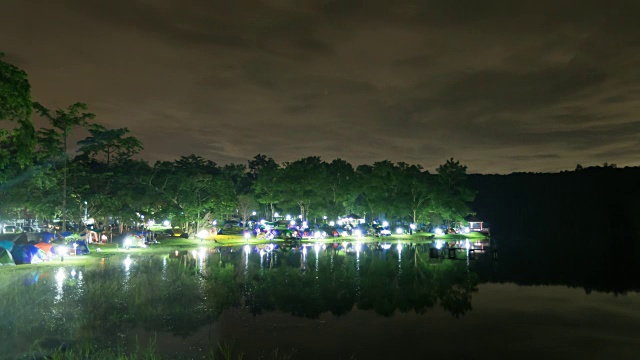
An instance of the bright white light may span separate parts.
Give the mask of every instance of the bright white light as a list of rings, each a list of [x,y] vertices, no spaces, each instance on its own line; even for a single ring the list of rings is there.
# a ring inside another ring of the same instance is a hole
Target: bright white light
[[[441,235],[443,234],[443,230],[439,228],[437,228],[436,227],[435,232],[437,235]]]
[[[331,226],[335,226],[335,222],[334,221],[330,221],[329,224]]]
[[[468,239],[466,239],[465,243],[465,247],[468,251],[470,248],[470,243]]]
[[[253,211],[252,214],[254,216],[257,214],[256,211]]]
[[[210,233],[206,230],[204,229],[200,231],[195,235],[201,239],[209,237]]]
[[[197,257],[197,252],[194,248],[194,250],[192,250],[192,254],[194,258]]]
[[[381,244],[381,248],[384,250],[389,250],[391,248],[391,244]]]
[[[301,219],[304,217],[302,215],[298,215],[298,218]]]
[[[263,250],[265,249],[260,249],[260,252],[259,253],[261,257],[267,253]]]
[[[295,220],[291,220],[290,223],[290,225],[295,225],[296,223],[296,221]]]
[[[401,252],[402,250],[402,245],[403,244],[399,243],[398,242],[397,247],[398,252]]]
[[[307,227],[308,229],[308,225],[307,221],[303,221],[302,223],[302,227],[306,229]]]
[[[347,242],[343,242],[342,245],[345,249],[346,249],[346,248],[348,244]]]
[[[439,240],[437,241],[436,242],[436,249],[440,250],[442,247],[442,242],[443,241]]]
[[[323,215],[323,219],[326,220],[327,218],[326,214],[324,217]]]
[[[177,250],[176,249],[175,254],[176,257],[179,256],[179,251]]]
[[[321,233],[318,231],[317,230],[314,234],[314,237],[317,238],[321,238]]]
[[[127,257],[123,262],[123,263],[125,267],[125,271],[127,271],[127,273],[130,269],[131,263],[132,265],[132,261],[130,257],[131,256],[127,256]]]
[[[247,231],[245,231],[244,234],[245,239],[248,240],[251,236],[251,232]]]
[[[388,227],[389,225],[388,221],[383,221],[382,226],[384,227]]]
[[[464,233],[470,233],[470,229],[469,227],[465,227],[463,230]]]
[[[354,232],[354,235],[357,237],[361,237],[362,235],[362,231],[360,229],[356,229]]]
[[[170,224],[169,220],[164,220],[163,222],[163,226],[167,227],[171,225]]]
[[[58,255],[62,256],[66,256],[69,255],[69,250],[67,246],[60,246],[58,249],[58,251],[61,253]]]
[[[338,224],[341,225],[343,225],[343,221],[340,219],[339,221],[338,219]]]
[[[199,250],[198,255],[200,259],[203,259],[205,257],[206,253],[205,248],[201,247]]]
[[[411,225],[410,223],[410,227],[413,231],[414,230],[416,229],[416,226],[413,222]]]
[[[274,213],[274,217],[279,217],[280,216],[279,213],[275,212],[277,213]]]
[[[268,252],[274,251],[272,250],[275,248],[274,244],[267,244],[266,248]]]
[[[66,272],[64,268],[59,268],[55,276],[57,283],[58,287],[62,287],[64,280],[66,277]]]
[[[306,255],[307,254],[307,250],[306,246],[304,246],[302,251],[303,255]]]
[[[130,237],[126,237],[124,240],[124,245],[127,246],[132,246],[133,242],[132,238]],[[74,244],[74,249],[76,246],[76,244]]]
[[[251,251],[251,247],[249,245],[245,245],[243,248],[243,249],[245,253],[246,254],[248,255]]]
[[[76,274],[76,270],[74,269],[72,269],[71,272],[71,277],[74,278],[75,278]]]
[[[318,253],[320,250],[321,249],[321,245],[319,244],[315,244],[314,247],[315,252]]]
[[[213,220],[212,225],[214,225],[214,226],[218,224],[217,220]]]
[[[403,233],[403,229],[401,228],[397,228],[396,231],[397,234],[401,234]]]
[[[287,214],[285,218],[285,220],[291,220],[291,215]]]
[[[355,248],[356,252],[360,252],[362,249],[362,243],[358,242],[355,244]]]
[[[262,224],[263,226],[266,222],[266,220],[262,219],[260,221],[261,226]]]

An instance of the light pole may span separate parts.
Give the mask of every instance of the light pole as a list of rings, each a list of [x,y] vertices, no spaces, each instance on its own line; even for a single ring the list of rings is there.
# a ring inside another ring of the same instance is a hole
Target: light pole
[[[87,201],[84,201],[85,208],[84,217],[85,227],[86,225],[86,223],[88,219],[88,205]]]

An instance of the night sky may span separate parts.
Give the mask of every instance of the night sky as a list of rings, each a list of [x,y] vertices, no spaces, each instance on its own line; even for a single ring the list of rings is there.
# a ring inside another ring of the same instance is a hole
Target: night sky
[[[470,172],[554,171],[609,162],[622,166],[640,166],[640,1],[479,0],[393,1],[372,0],[303,1],[139,0],[2,0],[0,6],[0,50],[7,54],[6,60],[28,71],[35,99],[50,107],[65,107],[75,102],[86,102],[97,115],[96,122],[111,127],[127,127],[146,145],[142,156],[152,163],[194,153],[220,163],[242,163],[260,152],[282,162],[319,154],[325,161],[340,157],[356,165],[385,159],[422,165],[431,170],[452,156],[468,166]]]

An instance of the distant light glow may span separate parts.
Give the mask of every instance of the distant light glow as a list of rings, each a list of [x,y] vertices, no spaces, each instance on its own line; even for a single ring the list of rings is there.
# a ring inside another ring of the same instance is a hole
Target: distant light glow
[[[203,229],[203,230],[200,231],[195,235],[199,238],[203,239],[209,237],[210,234],[208,230]]]
[[[439,240],[437,241],[436,242],[436,249],[440,250],[442,247],[442,242],[443,241]]]
[[[398,252],[401,252],[403,247],[402,248],[402,244],[400,243],[398,243],[396,247]]]
[[[291,215],[289,214],[287,214],[285,218],[285,220],[291,220]]]
[[[441,235],[443,234],[443,230],[441,228],[437,228],[436,227],[435,232],[437,235]]]
[[[290,223],[290,225],[295,225],[296,223],[296,221],[295,220],[291,220]]]
[[[413,230],[417,229],[416,228],[416,224],[412,223],[411,225],[410,223],[410,228]]]
[[[254,216],[258,213],[255,211],[253,211],[252,214]]]
[[[355,248],[356,252],[360,252],[362,249],[362,243],[358,242],[355,244]]]
[[[245,253],[246,254],[248,255],[251,251],[251,247],[249,245],[245,245],[243,248],[243,249]]]
[[[335,226],[335,222],[334,221],[330,221],[329,224],[331,226]]]
[[[396,233],[398,234],[402,234],[403,233],[403,229],[399,227],[399,228],[396,229]]]
[[[390,244],[384,243],[386,244],[382,244],[380,245],[383,250],[389,250],[391,248],[391,244]]]
[[[247,231],[245,231],[244,234],[244,236],[246,240],[250,239],[251,235],[251,232]]]
[[[354,232],[354,235],[357,237],[362,237],[362,231],[360,229],[356,229]]]
[[[170,224],[169,220],[164,220],[162,224],[164,224],[162,225],[166,227],[170,226]]]
[[[383,221],[382,226],[384,227],[388,227],[389,225],[388,221]]]
[[[275,216],[276,218],[280,216],[278,212],[275,212],[274,214],[274,218]]]

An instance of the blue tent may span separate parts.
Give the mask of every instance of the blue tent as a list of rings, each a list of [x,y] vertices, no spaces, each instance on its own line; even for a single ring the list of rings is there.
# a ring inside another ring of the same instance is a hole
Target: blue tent
[[[78,240],[71,243],[71,246],[73,246],[73,244],[77,244],[76,249],[76,255],[86,255],[90,253],[90,252],[89,248],[84,240]]]
[[[10,252],[14,246],[14,244],[12,241],[4,240],[0,240],[0,248],[3,248]]]
[[[55,234],[45,231],[40,234],[43,242],[48,243],[49,243],[55,239]]]
[[[0,247],[0,266],[11,266],[15,265],[15,263],[11,254],[6,248],[2,247]]]
[[[16,265],[17,264],[32,264],[41,262],[48,259],[45,253],[40,249],[30,244],[22,244],[20,245],[16,245],[11,252]]]

